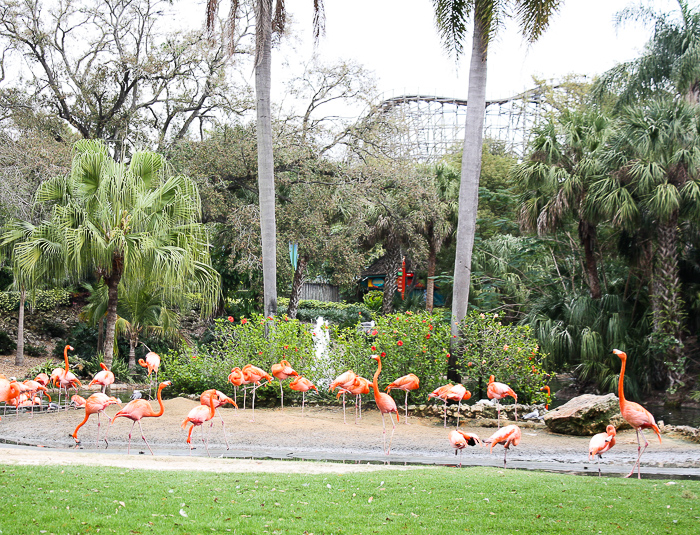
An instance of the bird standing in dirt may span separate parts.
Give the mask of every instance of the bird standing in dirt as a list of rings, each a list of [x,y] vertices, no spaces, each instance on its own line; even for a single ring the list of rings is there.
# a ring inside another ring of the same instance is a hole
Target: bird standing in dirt
[[[108,396],[106,394],[97,392],[91,395],[85,402],[85,416],[83,421],[77,425],[72,436],[78,445],[81,441],[77,438],[78,431],[88,420],[92,414],[97,414],[97,431],[96,446],[99,446],[99,436],[101,423],[100,420],[100,413],[105,414],[105,409],[112,404],[119,404],[121,407],[121,402],[117,398]],[[106,433],[104,439],[108,447]],[[108,416],[108,422],[111,422]]]
[[[660,431],[652,414],[639,404],[625,399],[624,392],[624,377],[626,366],[627,354],[615,348],[613,352],[621,359],[622,363],[618,385],[618,391],[620,410],[623,417],[635,430],[637,435],[638,449],[638,458],[630,473],[626,477],[631,477],[637,467],[638,479],[641,479],[640,470],[640,460],[642,455],[648,446],[648,441],[641,430],[650,428],[653,429],[661,443]],[[642,449],[640,441],[640,433],[644,441],[644,448]]]
[[[272,375],[278,379],[280,385],[281,399],[281,409],[283,409],[283,392],[282,381],[294,376],[300,375],[293,369],[288,361],[283,360],[279,363],[272,365]]]
[[[147,369],[147,373],[149,380],[149,398],[151,395],[151,390],[152,386],[151,381],[151,374],[155,372],[155,382],[158,383],[158,376],[159,368],[161,360],[158,354],[154,352],[150,351],[146,354],[145,359],[139,359],[138,362],[139,365]]]
[[[255,421],[255,400],[257,388],[264,385],[260,382],[263,378],[268,382],[272,381],[272,376],[260,368],[252,365],[253,364],[248,364],[243,367],[242,372],[245,382],[253,384],[252,415],[252,421]]]
[[[215,403],[218,397],[216,390],[212,389],[206,391],[201,395],[208,400],[208,407],[202,404],[191,409],[188,415],[180,425],[185,430],[188,423],[192,424],[189,430],[187,441],[190,447],[190,455],[192,450],[191,439],[192,432],[195,426],[200,426],[202,431],[202,441],[205,446],[208,456],[210,456],[208,448],[208,437],[206,443],[204,437],[204,422],[211,420],[215,414]]]
[[[100,362],[100,366],[103,370],[96,374],[88,385],[88,387],[95,385],[101,385],[101,392],[104,393],[107,387],[115,382],[115,377],[113,372],[108,369],[106,365],[102,362]]]
[[[334,390],[335,388],[339,388],[343,396],[343,407],[344,423],[346,423],[346,398],[345,396],[349,389],[353,384],[357,376],[352,370],[348,370],[337,377],[329,386],[329,392]]]
[[[357,375],[351,385],[346,388],[340,388],[337,397],[344,395],[347,393],[355,396],[355,424],[358,424],[358,413],[361,420],[361,395],[370,393],[370,389],[369,387],[370,383],[368,379]]]
[[[161,396],[161,393],[164,388],[172,384],[169,380],[159,384],[157,395],[157,400],[160,408],[158,412],[154,411],[149,401],[142,399],[131,400],[124,408],[117,412],[110,422],[110,426],[105,436],[105,440],[107,443],[107,433],[118,417],[124,417],[132,420],[132,426],[129,433],[129,439],[127,453],[129,455],[133,428],[138,421],[142,438],[153,456],[153,452],[144,435],[141,423],[141,419],[145,417],[160,417],[164,412],[164,407]]]
[[[66,395],[65,408],[68,409],[69,402],[68,393],[69,387],[77,390],[78,387],[82,387],[81,383],[73,373],[69,369],[68,350],[74,351],[73,346],[67,345],[64,348],[65,368],[57,368],[53,370],[50,379],[59,390],[58,405],[60,409],[60,401],[61,389],[65,389]]]
[[[439,387],[432,391],[427,397],[432,398],[440,399],[444,401],[444,426],[446,429],[446,411],[448,396],[451,390],[455,386],[450,383]]]
[[[507,452],[511,445],[513,446],[517,446],[521,439],[521,432],[519,427],[515,425],[508,425],[500,429],[483,441],[482,445],[490,444],[490,453],[492,453],[493,447],[498,444],[502,444],[504,447],[504,470],[506,467],[506,458]]]
[[[247,384],[243,376],[242,370],[238,367],[234,367],[231,372],[228,376],[228,382],[234,385],[234,402],[236,402],[237,407],[237,388],[242,385]],[[244,405],[243,409],[245,410],[245,387],[244,390]]]
[[[312,389],[316,390],[318,392],[317,388],[311,381],[306,378],[301,376],[297,376],[289,385],[292,390],[298,391],[302,391],[302,417],[304,413],[305,397],[305,393]]]
[[[399,422],[399,416],[397,406],[394,400],[390,395],[380,391],[378,385],[378,378],[381,372],[382,366],[380,355],[372,355],[369,357],[377,361],[378,365],[377,369],[374,375],[372,385],[376,404],[382,416],[383,430],[383,447],[385,451],[385,454],[389,455],[395,429],[395,424],[390,415],[390,420],[392,423],[392,432],[389,443],[388,450],[386,446],[386,429],[384,415],[387,414],[395,413],[396,415],[397,422]]]
[[[210,403],[210,399],[212,393],[215,393],[214,406],[216,414],[218,415],[221,421],[227,450],[229,449],[229,444],[227,438],[224,420],[218,410],[219,407],[227,403],[231,404],[238,409],[236,402],[221,391],[211,389],[203,392],[200,397],[200,404],[207,407]],[[210,425],[210,430],[213,426],[213,419]]]
[[[414,373],[410,373],[397,379],[388,385],[386,389],[387,393],[394,389],[399,389],[405,391],[405,423],[409,425],[407,407],[407,400],[409,391],[415,390],[419,388],[420,384],[419,378]]]
[[[591,438],[589,445],[589,460],[594,460],[596,456],[599,458],[598,463],[598,473],[601,477],[601,472],[599,463],[603,453],[611,449],[615,444],[616,430],[613,425],[608,425],[606,428],[606,432],[598,433]]]
[[[490,375],[487,391],[487,395],[489,399],[496,400],[498,426],[500,429],[500,405],[498,401],[508,396],[512,396],[516,403],[515,410],[515,421],[517,421],[517,396],[513,390],[506,384],[494,381],[494,376]]]
[[[461,469],[462,459],[462,450],[468,446],[474,446],[482,443],[477,435],[464,432],[458,429],[456,429],[451,431],[448,437],[453,448],[455,448],[455,456],[459,450],[460,458],[460,462],[459,466]]]

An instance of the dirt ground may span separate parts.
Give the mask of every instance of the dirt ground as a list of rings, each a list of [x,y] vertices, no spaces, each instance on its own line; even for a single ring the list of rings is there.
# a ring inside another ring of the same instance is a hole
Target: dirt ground
[[[361,420],[356,424],[353,404],[348,404],[346,424],[343,420],[342,407],[307,407],[303,416],[299,406],[255,410],[255,422],[251,409],[220,408],[229,444],[227,450],[220,420],[215,416],[213,427],[204,426],[210,438],[209,447],[211,458],[207,458],[201,439],[201,429],[194,429],[192,443],[195,448],[191,454],[186,443],[187,433],[180,425],[197,402],[184,398],[164,400],[165,412],[160,418],[143,418],[143,431],[156,456],[151,457],[140,435],[138,424],[134,427],[130,456],[125,456],[131,421],[124,418],[116,419],[109,431],[109,449],[103,441],[96,447],[97,420],[95,415],[79,430],[80,446],[69,436],[85,416],[82,408],[55,413],[7,415],[0,422],[0,441],[7,445],[0,455],[0,462],[28,464],[108,464],[116,466],[162,469],[223,470],[231,471],[266,470],[268,463],[288,471],[336,471],[377,469],[387,459],[393,468],[405,468],[411,465],[455,464],[458,460],[448,440],[451,421],[445,429],[441,418],[409,418],[410,426],[404,423],[403,413],[394,433],[390,457],[382,453],[382,417],[376,410],[364,409]],[[587,462],[588,438],[553,434],[542,425],[520,422],[522,433],[522,442],[508,453],[508,465],[570,471],[597,470],[597,465]],[[700,444],[665,433],[661,445],[655,435],[646,433],[650,444],[642,460],[642,472],[674,468],[700,474]],[[603,457],[602,468],[610,472],[630,470],[637,453],[635,431],[620,431],[616,446]],[[491,454],[487,447],[468,448],[461,457],[465,465],[502,466],[504,449],[498,445]],[[462,421],[461,429],[487,439],[494,431],[493,421]],[[112,417],[120,408],[111,405],[106,411]],[[285,459],[304,462],[273,462],[265,459]],[[108,423],[102,418],[101,438]],[[387,441],[392,431],[391,424],[387,421]],[[312,463],[325,460],[339,461],[332,463]]]

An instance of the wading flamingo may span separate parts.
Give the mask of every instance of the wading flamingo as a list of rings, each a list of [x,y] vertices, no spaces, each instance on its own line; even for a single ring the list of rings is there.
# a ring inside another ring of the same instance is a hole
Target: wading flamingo
[[[71,397],[70,405],[74,408],[76,409],[80,408],[84,408],[86,404],[86,399],[81,396],[77,394],[76,394],[72,396]]]
[[[113,372],[111,372],[103,362],[100,362],[100,367],[103,369],[95,375],[92,380],[88,385],[88,387],[95,385],[101,385],[101,392],[104,393],[107,387],[115,382],[115,377]]]
[[[455,456],[459,450],[460,458],[459,468],[461,468],[462,462],[462,450],[468,446],[474,446],[482,443],[477,435],[466,433],[458,429],[456,429],[451,431],[448,438],[453,448],[455,448]]]
[[[254,421],[255,416],[254,411],[256,391],[260,386],[265,386],[260,381],[264,378],[268,383],[272,380],[272,376],[260,368],[252,365],[253,364],[248,364],[243,367],[242,371],[244,379],[247,383],[253,383],[252,416],[252,421]]]
[[[352,370],[348,370],[337,377],[329,386],[329,392],[335,389],[335,388],[339,388],[342,393],[343,397],[343,405],[344,423],[346,423],[346,399],[345,395],[347,392],[349,387],[351,387],[355,381],[356,375]]]
[[[301,376],[297,376],[294,380],[290,382],[290,388],[293,390],[302,392],[302,416],[304,413],[305,395],[308,390],[313,389],[318,392],[317,387],[309,380],[306,378]]]
[[[210,456],[208,448],[208,436],[206,443],[204,437],[204,422],[211,420],[215,414],[215,402],[218,398],[216,389],[206,390],[202,395],[202,398],[206,397],[208,401],[208,406],[202,405],[197,406],[191,409],[187,417],[183,421],[181,425],[182,429],[186,429],[188,423],[192,423],[189,431],[187,441],[190,447],[190,456],[192,451],[191,438],[192,432],[195,426],[200,426],[202,431],[202,441],[205,446],[208,456]]]
[[[35,381],[46,387],[49,384],[50,380],[49,376],[45,373],[42,372],[37,375],[34,380]]]
[[[151,390],[152,386],[151,379],[151,374],[155,372],[155,382],[158,383],[158,375],[161,358],[154,352],[150,351],[146,354],[145,359],[139,359],[138,362],[139,365],[147,369],[147,373],[149,380],[149,397],[151,394]]]
[[[69,349],[73,352],[74,348],[67,344],[64,348],[65,369],[59,368],[54,369],[50,379],[53,380],[53,384],[59,388],[59,394],[58,405],[60,410],[60,398],[61,388],[65,388],[66,393],[65,409],[67,410],[69,403],[68,393],[69,387],[77,390],[78,386],[82,388],[82,384],[73,373],[69,371],[69,361],[67,353]]]
[[[466,401],[471,398],[471,394],[463,385],[458,383],[458,384],[452,386],[447,392],[447,400],[456,401],[458,402],[458,411],[457,422],[456,426],[459,427],[459,423],[461,415],[461,401]]]
[[[517,396],[513,390],[506,384],[494,381],[494,376],[490,375],[487,391],[487,395],[489,399],[496,400],[498,426],[500,429],[500,405],[498,401],[510,395],[515,401],[515,421],[517,421]]]
[[[81,441],[77,438],[78,431],[88,420],[91,415],[97,413],[97,430],[96,447],[99,447],[100,419],[100,414],[103,413],[107,418],[109,423],[111,422],[110,418],[106,415],[105,410],[107,407],[113,404],[119,404],[121,407],[121,403],[117,398],[108,396],[106,394],[98,392],[89,396],[85,403],[85,416],[83,421],[77,425],[73,434],[71,435],[78,445]],[[104,439],[108,447],[106,433]]]
[[[356,376],[352,384],[346,388],[340,388],[337,397],[338,399],[342,393],[343,396],[347,393],[355,396],[355,424],[358,424],[358,411],[360,420],[361,418],[361,395],[370,393],[370,381],[364,377]]]
[[[12,403],[12,400],[18,399],[21,395],[21,390],[19,384],[15,381],[10,381],[3,376],[3,378],[0,378],[0,401],[5,402],[4,410],[3,414],[4,414],[8,403]]]
[[[606,428],[606,432],[598,433],[591,438],[589,445],[589,460],[593,461],[597,455],[598,459],[598,473],[601,477],[600,463],[600,459],[602,459],[602,453],[603,453],[609,450],[615,445],[616,438],[616,428],[612,425],[608,425]]]
[[[620,410],[623,417],[635,430],[637,435],[638,449],[638,458],[630,473],[624,477],[629,477],[633,475],[635,469],[637,467],[638,479],[641,479],[640,470],[640,460],[642,455],[648,446],[648,442],[642,430],[649,428],[653,429],[661,443],[660,431],[652,414],[640,405],[640,404],[626,400],[624,396],[624,377],[626,366],[627,354],[615,348],[613,352],[621,359],[622,363],[618,385],[618,391]],[[640,437],[640,433],[644,441],[644,449],[641,448]]]
[[[516,446],[519,444],[521,437],[521,431],[519,427],[515,425],[509,425],[498,430],[487,439],[483,440],[482,445],[490,444],[490,452],[492,454],[493,446],[499,444],[503,444],[504,448],[504,470],[506,467],[506,458],[507,452],[510,446]]]
[[[394,400],[390,395],[380,391],[378,385],[378,378],[382,368],[381,359],[379,355],[371,355],[370,358],[376,360],[378,364],[378,366],[373,378],[372,386],[374,391],[374,396],[376,404],[381,413],[383,426],[383,442],[386,455],[389,455],[395,429],[395,424],[390,415],[390,420],[392,423],[392,432],[389,443],[388,450],[386,447],[386,429],[384,415],[387,414],[396,413],[397,422],[399,422],[399,416],[397,406]]]
[[[397,379],[388,385],[386,389],[387,394],[392,389],[397,389],[405,391],[405,423],[409,425],[407,407],[407,400],[409,391],[419,389],[419,379],[414,373],[410,373]]]
[[[236,402],[222,392],[217,390],[207,390],[200,395],[200,404],[204,406],[209,405],[209,399],[214,391],[216,395],[214,401],[215,410],[221,421],[227,450],[229,449],[229,444],[227,438],[224,420],[217,408],[227,403],[231,404],[238,409]],[[210,425],[210,428],[213,427],[213,420]]]
[[[39,394],[39,403],[38,405],[42,406],[42,400],[44,393],[47,395],[49,402],[51,402],[51,398],[46,387],[46,386],[35,380],[26,380],[19,384],[21,390],[29,395],[29,399],[34,400],[36,394]],[[31,414],[33,415],[34,402],[31,406]],[[45,375],[48,383],[48,376]]]
[[[282,360],[280,363],[272,365],[272,375],[278,379],[280,385],[281,399],[281,409],[283,409],[283,394],[282,381],[294,376],[300,375],[293,369],[288,361]]]
[[[164,408],[161,396],[161,391],[166,387],[172,384],[169,380],[159,384],[157,395],[157,400],[160,408],[158,412],[154,411],[149,401],[142,399],[131,400],[126,406],[115,414],[105,435],[105,440],[107,443],[107,434],[114,422],[119,417],[124,417],[132,420],[132,426],[129,433],[129,439],[127,453],[128,455],[130,451],[130,444],[134,425],[138,422],[141,432],[142,438],[153,456],[152,450],[145,437],[140,420],[145,417],[158,417],[163,414]]]
[[[238,387],[247,384],[243,376],[242,370],[238,367],[234,367],[228,377],[228,382],[234,385],[234,402],[236,402],[236,408],[237,406],[237,391]],[[244,392],[244,405],[243,409],[245,410],[245,388],[243,388]]]
[[[451,383],[441,386],[437,388],[427,396],[430,398],[440,399],[444,401],[444,426],[446,429],[446,411],[448,396],[451,390],[455,386]]]

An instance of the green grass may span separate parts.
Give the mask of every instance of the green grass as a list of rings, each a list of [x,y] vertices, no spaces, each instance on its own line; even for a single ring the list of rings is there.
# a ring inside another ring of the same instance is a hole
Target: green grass
[[[700,481],[628,480],[485,468],[473,468],[311,475],[142,471],[114,468],[0,466],[0,533],[7,534],[161,533],[166,534],[232,533],[241,534],[384,534],[531,533],[544,534],[563,533],[626,534],[651,533],[696,534],[700,532]]]

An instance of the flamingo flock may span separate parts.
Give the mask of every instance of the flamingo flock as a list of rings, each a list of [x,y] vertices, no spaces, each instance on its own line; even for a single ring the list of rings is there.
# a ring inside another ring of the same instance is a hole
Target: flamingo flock
[[[64,347],[65,366],[54,369],[51,375],[40,373],[35,379],[19,382],[0,374],[0,401],[15,408],[41,406],[44,394],[51,403],[48,386],[53,385],[59,392],[57,408],[61,410],[60,397],[65,392],[64,410],[70,406],[85,411],[84,418],[70,435],[77,445],[82,444],[77,434],[93,414],[97,414],[96,447],[100,447],[101,415],[107,419],[107,427],[103,437],[105,448],[109,446],[108,435],[117,418],[125,418],[133,421],[128,435],[127,454],[129,454],[134,426],[138,423],[141,437],[152,455],[153,451],[147,440],[142,425],[141,419],[161,417],[165,409],[162,398],[162,391],[173,383],[165,381],[158,384],[157,393],[158,410],[154,409],[150,402],[135,395],[123,408],[120,400],[105,393],[105,389],[115,382],[114,374],[101,362],[101,372],[96,373],[88,386],[100,386],[102,391],[93,393],[86,399],[76,393],[69,398],[69,389],[77,390],[82,384],[69,368],[68,351],[74,350],[69,344]],[[209,456],[209,437],[216,415],[220,418],[227,450],[229,446],[224,419],[217,409],[227,403],[238,409],[237,397],[239,385],[244,389],[244,408],[247,389],[252,389],[252,421],[255,422],[255,401],[257,389],[277,379],[280,386],[280,410],[284,410],[283,382],[291,379],[288,388],[302,393],[301,415],[304,416],[306,393],[319,388],[295,370],[286,359],[271,366],[272,375],[251,364],[231,369],[228,380],[234,387],[234,399],[215,389],[205,390],[200,397],[200,404],[191,409],[180,425],[188,431],[186,442],[192,452],[192,434],[195,427],[201,427],[202,444]],[[408,425],[408,394],[421,386],[419,378],[411,373],[389,382],[382,393],[379,384],[383,355],[369,356],[378,364],[371,382],[349,369],[330,382],[329,391],[337,390],[337,397],[343,396],[343,420],[346,424],[346,394],[355,396],[355,425],[362,417],[361,396],[371,392],[382,419],[382,452],[390,456],[396,425],[400,422],[399,409],[393,397],[387,393],[393,390],[404,390],[404,420]],[[471,393],[461,384],[446,384],[435,389],[427,396],[443,402],[443,426],[447,428],[447,402],[452,401],[458,404],[456,425],[447,436],[455,455],[460,454],[459,468],[462,464],[462,453],[469,446],[489,446],[490,454],[498,444],[504,448],[503,468],[507,468],[507,454],[510,449],[519,445],[523,434],[516,424],[501,426],[499,401],[510,396],[517,402],[517,395],[510,386],[496,381],[493,375],[489,379],[487,394],[497,409],[497,430],[485,440],[460,428],[461,402],[471,399]],[[641,458],[649,444],[642,430],[652,429],[661,442],[660,431],[652,415],[639,404],[626,400],[624,393],[624,379],[627,355],[616,348],[612,352],[622,360],[618,388],[620,410],[623,417],[635,430],[637,436],[638,456],[630,472],[624,477],[630,477],[636,472],[641,479]],[[596,434],[590,439],[588,457],[589,461],[598,460],[598,475],[601,475],[599,461],[616,443],[616,428],[609,424],[605,432]],[[157,378],[161,357],[150,351],[139,363]],[[121,407],[111,419],[105,412],[108,407],[115,404]],[[386,415],[392,424],[392,430],[387,442]],[[548,401],[551,394],[549,387],[543,387]],[[204,429],[206,422],[210,422],[208,432]],[[517,405],[514,419],[517,423]]]

